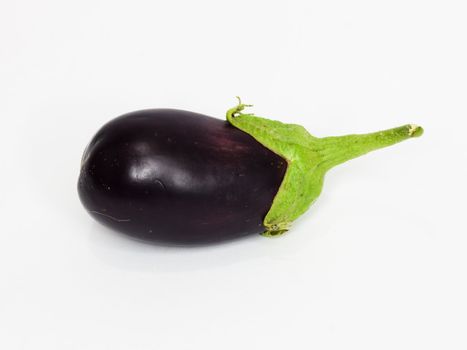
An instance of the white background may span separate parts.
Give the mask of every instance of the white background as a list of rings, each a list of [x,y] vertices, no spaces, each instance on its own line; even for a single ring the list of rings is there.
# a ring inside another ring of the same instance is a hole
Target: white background
[[[267,1],[116,1],[0,0],[0,219],[0,349],[31,349],[134,349],[467,349],[467,227],[466,223],[467,17],[466,1],[393,0]],[[323,136],[374,131],[409,123],[422,124],[425,136],[371,154],[338,167],[328,174],[322,195],[309,212],[297,221],[289,234],[274,240],[256,236],[225,244],[201,248],[170,248],[139,243],[118,235],[95,223],[80,205],[76,189],[81,153],[96,130],[109,119],[129,111],[151,107],[169,107],[185,109],[223,118],[226,109],[235,104],[235,94],[255,105],[253,111],[258,115],[304,125],[313,135]]]

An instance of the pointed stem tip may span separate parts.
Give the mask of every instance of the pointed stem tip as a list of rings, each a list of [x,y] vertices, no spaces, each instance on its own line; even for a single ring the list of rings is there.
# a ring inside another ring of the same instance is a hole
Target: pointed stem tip
[[[422,135],[424,131],[422,127],[414,124],[409,124],[408,127],[409,128],[408,133],[410,137],[418,137]]]

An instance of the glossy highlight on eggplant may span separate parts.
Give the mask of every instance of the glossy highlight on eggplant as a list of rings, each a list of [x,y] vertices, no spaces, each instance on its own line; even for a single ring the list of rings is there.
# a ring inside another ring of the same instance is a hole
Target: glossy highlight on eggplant
[[[172,109],[149,109],[126,114],[111,121],[102,127],[92,139],[84,152],[78,184],[79,196],[85,208],[98,221],[114,229],[141,240],[174,244],[202,244],[227,240],[265,231],[263,220],[269,210],[283,180],[287,167],[287,161],[255,140],[252,136],[238,129],[226,121],[191,112]]]

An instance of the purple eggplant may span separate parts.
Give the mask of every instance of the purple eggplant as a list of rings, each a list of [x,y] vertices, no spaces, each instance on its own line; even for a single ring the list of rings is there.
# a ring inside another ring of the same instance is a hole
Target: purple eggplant
[[[282,123],[244,113],[245,105],[241,103],[228,111],[226,121],[191,112],[172,109],[149,109],[123,115],[104,125],[91,140],[83,155],[78,185],[80,199],[87,211],[98,221],[114,229],[141,240],[174,244],[202,244],[227,240],[251,234],[263,233],[267,236],[279,235],[288,230],[292,221],[304,212],[319,195],[325,172],[337,164],[375,149],[387,146],[422,133],[421,127],[409,125],[372,134],[319,138],[312,136],[301,126]]]
[[[275,153],[258,143],[254,138],[225,121],[186,111],[163,109],[153,109],[130,113],[115,119],[104,126],[95,136],[85,151],[79,182],[79,194],[84,205],[91,215],[104,224],[138,238],[176,243],[202,243],[229,239],[240,236],[264,231],[263,221],[280,186],[287,167],[287,162]]]

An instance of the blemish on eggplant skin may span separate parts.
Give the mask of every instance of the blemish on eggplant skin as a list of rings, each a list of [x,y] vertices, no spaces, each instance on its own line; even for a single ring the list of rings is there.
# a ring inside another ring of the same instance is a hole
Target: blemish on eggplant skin
[[[153,181],[156,183],[160,185],[165,192],[167,189],[165,185],[164,184],[160,179],[157,178]]]
[[[105,217],[117,222],[129,222],[132,220],[130,219],[120,219],[107,214],[102,213],[97,211],[91,210],[88,212],[92,213],[97,214],[101,216]]]

